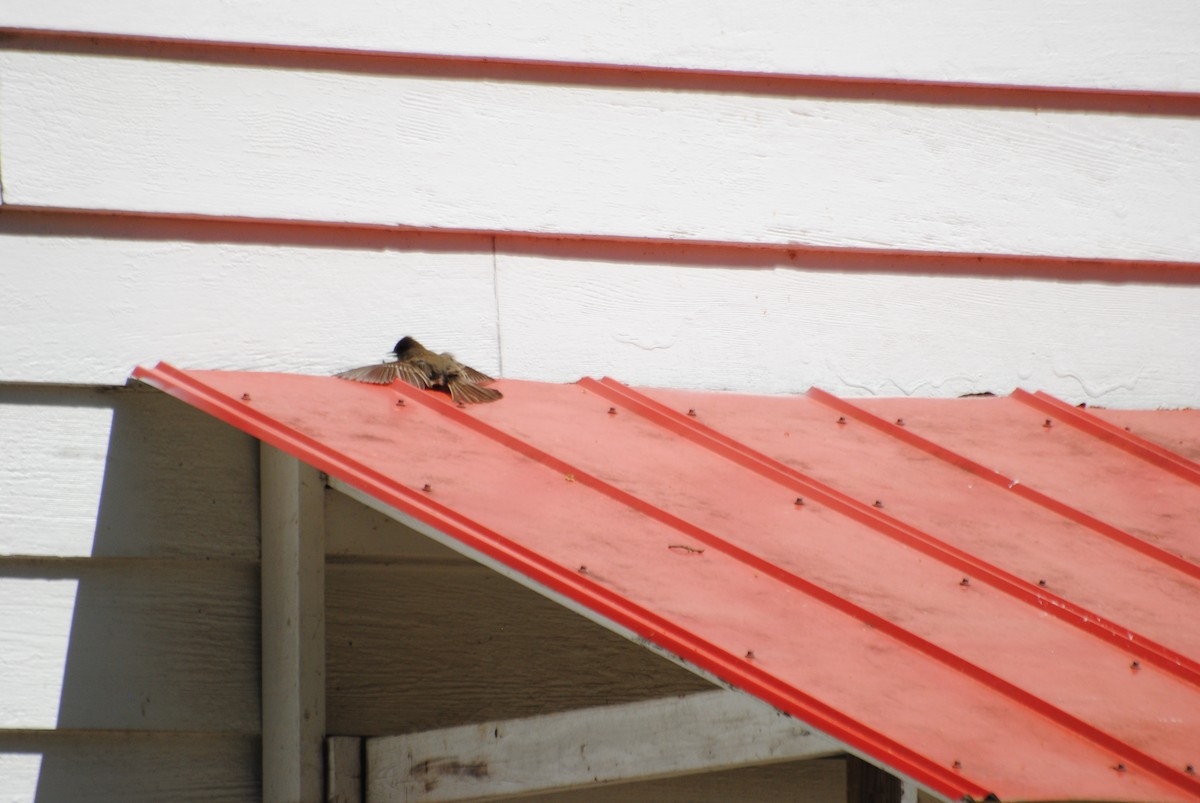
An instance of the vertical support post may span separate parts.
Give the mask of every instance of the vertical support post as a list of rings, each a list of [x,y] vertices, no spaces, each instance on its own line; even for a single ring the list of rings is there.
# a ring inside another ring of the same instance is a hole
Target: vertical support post
[[[900,779],[853,755],[846,756],[847,803],[900,803],[902,791]]]
[[[281,803],[320,803],[324,796],[325,667],[324,572],[324,487],[317,470],[264,443],[260,448],[261,524],[263,800]]]
[[[365,782],[363,770],[364,739],[360,737],[332,736],[327,739],[327,770],[326,803],[363,803]]]

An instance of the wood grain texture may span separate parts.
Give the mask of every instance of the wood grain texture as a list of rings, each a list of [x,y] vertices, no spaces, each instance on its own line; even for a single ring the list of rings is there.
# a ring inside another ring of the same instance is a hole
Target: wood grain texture
[[[359,237],[356,246],[340,245],[336,235],[312,236],[310,244],[246,242],[244,231],[213,232],[207,227],[177,230],[180,239],[139,238],[135,233],[122,237],[96,220],[92,232],[30,231],[42,222],[35,219],[7,225],[0,214],[0,249],[6,263],[22,268],[5,272],[6,291],[0,298],[0,381],[124,384],[135,364],[153,364],[162,358],[183,367],[329,373],[382,359],[398,338],[412,331],[433,345],[444,344],[484,372],[498,371],[495,341],[496,318],[491,238]]]
[[[4,611],[0,641],[4,646],[4,683],[0,685],[0,728],[71,728],[239,732],[257,734],[260,726],[258,564],[229,561],[124,559],[33,561],[0,557],[0,610]]]
[[[324,484],[315,468],[265,443],[260,451],[262,514],[262,560],[261,565],[263,797],[268,800],[285,800],[297,803],[319,803],[325,796],[325,601]]]
[[[747,694],[719,690],[634,703],[587,708],[527,718],[500,720],[412,734],[367,739],[367,798],[379,801],[457,801],[558,790],[563,791],[663,777],[676,777],[746,766],[816,758],[840,752],[837,744]]]
[[[1200,179],[1200,119],[1181,117],[934,105],[735,92],[659,91],[634,86],[549,84],[515,80],[472,81],[461,76],[262,68],[177,61],[11,51],[0,54],[5,80],[0,136],[6,204],[354,222],[440,228],[835,247],[1192,261],[1200,259],[1200,235],[1192,221],[1192,200]]]
[[[468,568],[474,565],[469,559],[387,516],[360,503],[337,490],[328,487],[325,492],[325,521],[327,558],[335,562],[366,562],[411,563],[452,564]]]
[[[253,438],[161,393],[109,389],[0,385],[0,449],[8,458],[0,463],[0,484],[7,490],[0,498],[0,555],[179,557],[258,560],[257,446]]]
[[[484,568],[423,563],[367,564],[338,562],[327,565],[327,722],[329,734],[372,736],[395,734],[488,720],[534,715],[593,705],[608,705],[713,688],[707,681]]]
[[[260,799],[259,758],[260,745],[257,736],[235,734],[161,733],[0,731],[0,799],[17,803],[35,800],[39,803],[158,803],[165,801],[205,803],[244,803]]]
[[[886,274],[789,269],[804,263],[803,257],[772,270],[674,263],[669,251],[644,250],[643,262],[624,263],[559,255],[548,245],[542,255],[498,253],[505,376],[570,382],[582,375],[609,375],[629,384],[764,393],[799,393],[814,385],[845,396],[950,396],[983,391],[1006,394],[1016,387],[1039,388],[1068,400],[1117,407],[1195,406],[1200,403],[1200,366],[1194,358],[1200,338],[1200,287]]]
[[[921,80],[1190,91],[1200,90],[1200,67],[1193,36],[1200,19],[1194,4],[1183,0],[1157,0],[1135,8],[1118,0],[1045,4],[1032,0],[968,6],[949,0],[931,0],[881,5],[865,1],[816,0],[800,4],[776,0],[698,5],[681,0],[633,5],[615,0],[605,0],[571,8],[571,25],[561,25],[561,7],[550,0],[498,0],[482,5],[465,0],[395,4],[379,0],[340,7],[309,0],[284,5],[281,0],[251,0],[232,7],[218,0],[162,2],[148,7],[131,0],[96,5],[85,0],[53,0],[13,4],[0,15],[0,25],[164,37],[483,58],[503,58],[628,65],[695,70],[720,70]]]
[[[732,770],[641,783],[623,784],[569,792],[555,792],[521,798],[530,803],[725,803],[729,801],[803,801],[807,803],[846,803],[844,759],[832,758]]]

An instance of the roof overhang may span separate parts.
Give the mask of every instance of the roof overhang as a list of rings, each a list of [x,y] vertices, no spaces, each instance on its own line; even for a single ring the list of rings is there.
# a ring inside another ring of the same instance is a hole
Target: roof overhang
[[[608,379],[561,385],[503,380],[504,401],[460,409],[445,396],[403,385],[370,386],[323,377],[247,372],[183,371],[161,364],[133,375],[325,472],[338,488],[645,645],[761,699],[883,766],[948,798],[1022,800],[1200,800],[1200,530],[1200,411],[1082,411],[1039,393],[996,398],[844,400],[814,389],[801,398],[633,389]]]

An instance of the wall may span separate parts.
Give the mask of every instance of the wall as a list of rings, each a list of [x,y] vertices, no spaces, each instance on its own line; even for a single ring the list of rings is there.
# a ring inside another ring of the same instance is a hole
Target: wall
[[[72,801],[249,800],[258,794],[260,751],[257,443],[252,439],[156,391],[41,385],[0,385],[0,546],[0,801]]]
[[[554,382],[607,374],[629,383],[786,394],[817,385],[840,394],[946,396],[1039,387],[1073,402],[1141,408],[1200,405],[1200,228],[1200,53],[1194,46],[1200,8],[1190,1],[1043,3],[1025,0],[984,8],[940,0],[887,5],[828,0],[631,4],[610,0],[562,10],[548,0],[390,3],[164,2],[45,0],[0,8],[0,570],[0,799],[156,799],[169,779],[185,779],[207,799],[254,799],[258,785],[256,449],[251,441],[164,397],[122,388],[133,365],[164,359],[184,367],[327,373],[377,359],[402,334],[411,333],[489,373]],[[410,653],[362,613],[383,605],[403,620],[430,608],[422,594],[451,596],[464,568],[435,562],[407,595],[413,566],[334,555],[330,568],[330,729],[367,732],[432,721],[388,671],[390,661],[425,679],[452,652]],[[483,667],[463,666],[463,718],[520,697],[487,696]],[[624,693],[616,675],[547,698],[561,707]],[[485,654],[514,668],[534,636],[520,631]],[[404,702],[405,722],[384,721],[372,693]],[[644,669],[647,693],[683,680]],[[371,687],[351,689],[350,663],[369,671]]]

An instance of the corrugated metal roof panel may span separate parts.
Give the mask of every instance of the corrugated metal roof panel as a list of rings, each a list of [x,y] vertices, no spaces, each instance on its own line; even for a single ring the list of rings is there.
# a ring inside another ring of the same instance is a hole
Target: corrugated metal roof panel
[[[163,364],[135,375],[299,457],[664,649],[804,720],[890,768],[950,798],[1021,800],[1200,800],[1200,699],[1200,470],[1186,455],[1200,455],[1200,412],[1140,413],[1078,411],[1041,395],[951,400],[843,400],[815,390],[801,398],[631,389],[609,379],[560,385],[502,380],[503,402],[459,409],[442,396],[400,385],[380,388],[320,377],[238,372],[180,371]]]

